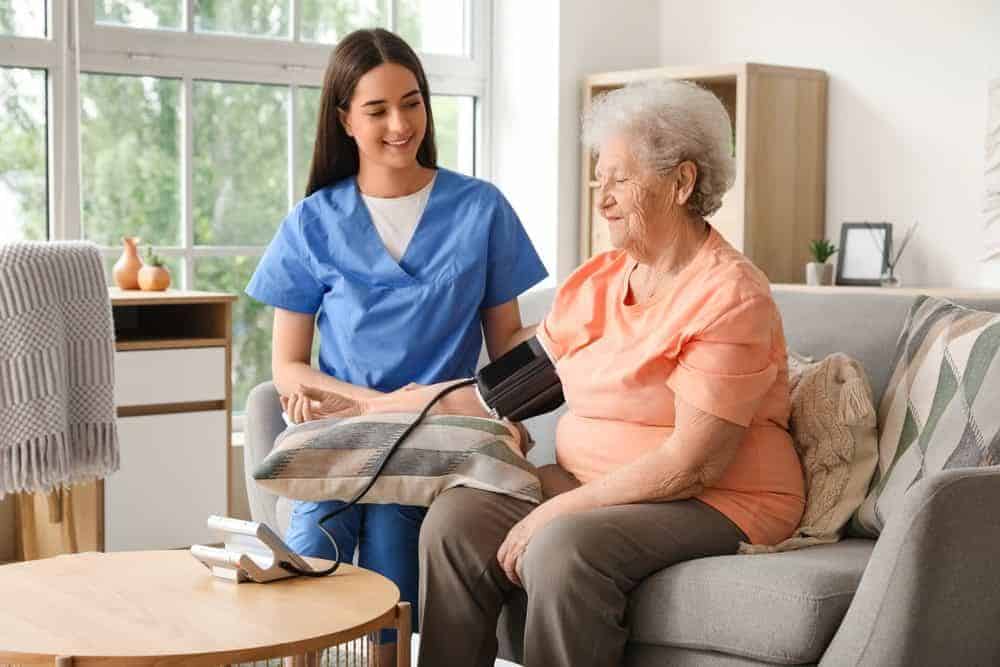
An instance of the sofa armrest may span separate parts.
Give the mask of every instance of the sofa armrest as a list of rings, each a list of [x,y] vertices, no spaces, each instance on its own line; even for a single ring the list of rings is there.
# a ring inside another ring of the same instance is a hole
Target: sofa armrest
[[[270,452],[277,437],[285,428],[278,393],[272,382],[265,382],[253,388],[247,399],[244,453],[245,482],[252,519],[266,524],[280,535],[282,534],[277,517],[277,496],[260,488],[253,478],[253,473],[257,466]]]
[[[900,512],[890,519],[878,540],[857,591],[841,625],[821,661],[821,665],[1000,665],[1000,586],[997,582],[1000,542],[1000,467],[987,468],[946,470],[921,481],[908,492]]]

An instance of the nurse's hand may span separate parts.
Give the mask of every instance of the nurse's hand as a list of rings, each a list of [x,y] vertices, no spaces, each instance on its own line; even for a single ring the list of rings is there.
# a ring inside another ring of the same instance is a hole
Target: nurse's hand
[[[367,405],[361,400],[356,399],[331,391],[305,385],[300,385],[299,390],[290,398],[289,402],[295,401],[295,408],[301,416],[303,421],[331,418],[344,418],[363,415],[368,412]]]
[[[281,406],[283,410],[292,424],[299,424],[312,419],[312,412],[308,400],[307,402],[299,392],[295,392],[289,396],[281,395],[280,400]]]

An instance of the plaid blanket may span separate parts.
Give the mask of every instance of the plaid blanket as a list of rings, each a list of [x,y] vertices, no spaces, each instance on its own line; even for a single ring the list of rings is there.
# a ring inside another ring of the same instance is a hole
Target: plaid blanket
[[[0,499],[10,492],[47,491],[59,486],[87,481],[113,473],[119,466],[119,452],[115,420],[112,313],[99,250],[94,244],[77,242],[19,242],[0,246]]]
[[[519,433],[514,426],[498,420],[460,416],[434,415],[428,417],[392,455],[381,475],[363,499],[364,503],[395,503],[428,507],[439,493],[459,485],[507,495],[537,504],[541,501],[541,486],[535,469],[521,454]],[[261,487],[275,494],[299,500],[350,500],[369,482],[376,468],[392,444],[417,415],[400,413],[362,416],[342,420],[328,419],[291,426],[279,436],[272,451],[254,472],[254,478]]]

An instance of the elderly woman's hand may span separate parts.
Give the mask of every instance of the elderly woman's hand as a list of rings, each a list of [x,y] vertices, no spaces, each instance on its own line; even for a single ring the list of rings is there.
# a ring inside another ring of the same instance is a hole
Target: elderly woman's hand
[[[523,586],[520,576],[521,565],[524,553],[530,541],[536,533],[552,521],[568,512],[552,501],[541,504],[519,522],[512,527],[497,552],[498,561],[510,581],[518,586]]]

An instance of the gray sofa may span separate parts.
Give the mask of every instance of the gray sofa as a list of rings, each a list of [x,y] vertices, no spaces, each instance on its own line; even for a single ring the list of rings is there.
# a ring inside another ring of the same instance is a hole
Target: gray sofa
[[[927,478],[911,489],[902,512],[891,519],[878,541],[849,537],[839,543],[779,554],[704,558],[676,565],[651,576],[633,594],[629,611],[632,633],[626,660],[627,666],[805,664],[838,665],[1000,665],[1000,475],[1000,468],[952,470]],[[775,298],[782,312],[789,349],[815,357],[843,350],[865,364],[878,400],[886,385],[898,334],[913,297],[897,292],[876,293],[834,289],[822,294],[775,287]],[[269,382],[254,389],[248,403],[245,467],[252,516],[282,531],[287,526],[288,502],[259,490],[249,477],[283,426],[275,390]],[[530,457],[537,464],[553,462],[556,413],[531,420],[527,425],[538,442]],[[517,660],[524,613],[516,604],[506,610],[499,629],[502,652]],[[542,318],[553,295],[549,289],[520,300],[525,323]],[[999,299],[966,302],[979,308],[1000,311]]]

